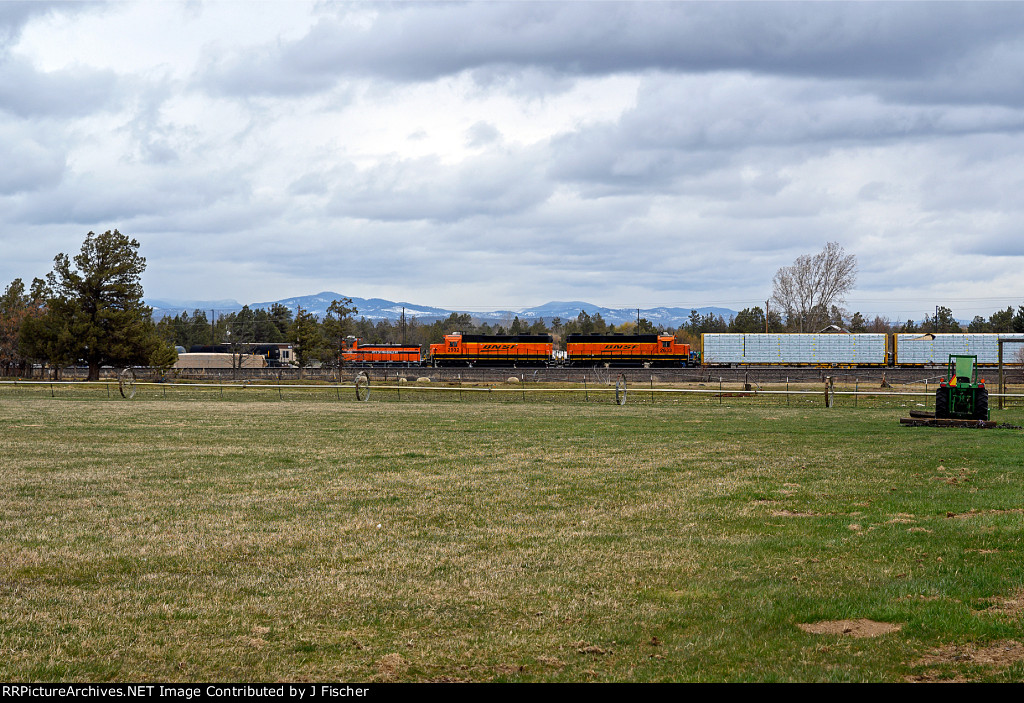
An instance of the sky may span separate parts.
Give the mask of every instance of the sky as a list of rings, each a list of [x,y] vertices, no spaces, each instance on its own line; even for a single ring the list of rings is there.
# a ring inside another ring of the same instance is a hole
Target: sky
[[[517,309],[556,300],[582,300],[607,307],[764,307],[776,270],[835,241],[858,260],[858,278],[846,306],[865,315],[918,320],[942,304],[963,320],[1024,302],[1024,3],[510,2],[0,2],[0,285],[49,273],[57,253],[76,254],[88,232],[116,229],[137,239],[148,266],[143,279],[147,299],[265,301],[326,291],[465,310]]]

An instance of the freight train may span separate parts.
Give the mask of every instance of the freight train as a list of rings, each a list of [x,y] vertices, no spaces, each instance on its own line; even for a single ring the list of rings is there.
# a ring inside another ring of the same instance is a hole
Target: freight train
[[[932,334],[904,333],[707,333],[703,335],[700,352],[666,334],[625,335],[568,335],[564,350],[556,350],[551,335],[464,335],[455,333],[446,335],[443,342],[431,345],[428,354],[421,357],[419,347],[398,345],[363,345],[357,340],[350,342],[350,350],[344,353],[345,363],[360,366],[399,365],[409,366],[520,367],[564,366],[569,367],[645,367],[680,368],[701,366],[882,367],[946,366],[950,354],[977,355],[979,366],[997,366],[999,338],[1020,338],[1024,335],[981,333],[946,333]],[[1003,364],[1015,366],[1024,364],[1024,342],[1004,342]],[[390,357],[382,355],[378,350],[388,350]]]
[[[369,344],[350,336],[342,345],[342,361],[348,367],[569,367],[678,368],[703,366],[872,367],[909,367],[946,366],[950,354],[976,355],[979,367],[994,366],[998,364],[999,339],[1024,339],[1024,334],[960,333],[925,334],[911,333],[707,333],[702,336],[700,352],[666,334],[567,335],[563,350],[558,350],[551,335],[478,335],[451,333],[424,354],[419,346],[404,344]],[[267,366],[289,366],[294,356],[290,345],[253,345],[241,345],[246,353],[265,357]],[[1017,341],[1003,344],[1003,364],[1010,366],[1024,365],[1024,343]],[[226,351],[221,347],[193,347],[192,352]]]

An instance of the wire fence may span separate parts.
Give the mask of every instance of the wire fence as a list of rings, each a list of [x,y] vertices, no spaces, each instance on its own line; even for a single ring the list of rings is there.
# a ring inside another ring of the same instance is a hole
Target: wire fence
[[[565,384],[535,383],[511,376],[502,383],[421,380],[380,382],[358,374],[350,382],[278,383],[254,381],[219,382],[162,382],[140,381],[130,374],[117,379],[95,381],[0,381],[0,399],[39,398],[93,399],[147,401],[174,400],[180,401],[205,400],[240,402],[283,402],[288,401],[385,403],[400,402],[474,403],[479,402],[576,404],[597,403],[624,405],[754,405],[831,408],[886,407],[913,410],[934,410],[936,384],[926,379],[901,389],[863,387],[858,383],[845,385],[792,383],[766,385],[724,381],[656,386],[653,376],[647,382],[621,374],[598,382]],[[1024,385],[1010,386],[1005,393],[989,392],[990,409],[998,410],[1000,399],[1006,408],[1024,408]]]

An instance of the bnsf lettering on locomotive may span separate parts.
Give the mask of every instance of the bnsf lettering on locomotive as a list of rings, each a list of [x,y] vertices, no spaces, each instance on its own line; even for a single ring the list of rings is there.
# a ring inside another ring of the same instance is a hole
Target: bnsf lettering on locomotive
[[[481,346],[481,351],[506,351],[514,349],[516,345],[510,344],[485,344]]]

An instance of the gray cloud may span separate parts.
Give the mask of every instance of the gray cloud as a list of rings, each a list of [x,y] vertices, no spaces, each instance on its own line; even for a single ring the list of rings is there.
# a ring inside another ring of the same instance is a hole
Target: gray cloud
[[[7,0],[0,3],[0,56],[19,37],[24,26],[31,19],[46,15],[52,12],[78,9],[65,2],[47,2],[43,0]],[[84,6],[90,3],[76,3],[76,5]]]
[[[116,96],[117,79],[112,72],[83,69],[75,69],[47,72],[39,72],[27,60],[11,57],[0,57],[0,110],[22,118],[51,116],[67,117],[85,114],[107,107]]]
[[[270,49],[260,48],[227,58],[209,71],[208,82],[232,93],[279,93],[283,95],[322,90],[346,76],[365,76],[396,81],[428,81],[469,70],[486,83],[519,71],[536,69],[575,76],[650,71],[697,73],[725,71],[880,82],[876,88],[890,99],[908,98],[920,101],[975,101],[1019,104],[1024,7],[1013,3],[896,3],[892,4],[830,3],[809,8],[805,3],[509,3],[378,5],[369,26],[326,14],[305,37]]]
[[[467,145],[471,147],[480,147],[490,145],[500,141],[501,137],[500,131],[492,124],[482,121],[474,124],[466,133],[467,140]]]
[[[72,177],[66,177],[56,186],[46,191],[32,193],[10,208],[9,219],[19,223],[36,225],[67,224],[91,227],[96,223],[118,222],[138,226],[147,222],[172,220],[176,228],[186,232],[196,226],[190,222],[201,213],[206,223],[201,227],[205,231],[220,229],[227,223],[216,221],[217,208],[227,201],[239,201],[239,207],[251,212],[255,206],[247,183],[234,171],[218,170],[207,173],[197,173],[187,176],[157,171],[142,174],[134,172],[118,173],[114,171],[76,174]]]
[[[645,80],[635,108],[626,112],[619,121],[583,128],[553,140],[551,173],[559,178],[630,188],[666,188],[687,177],[748,161],[762,162],[773,153],[790,162],[842,146],[886,144],[898,141],[993,133],[1020,134],[1024,129],[1024,110],[997,107],[894,105],[880,101],[876,97],[804,80],[756,78],[746,74],[718,74],[677,79],[662,75]]]
[[[341,186],[329,206],[329,211],[338,216],[376,220],[419,220],[456,221],[469,217],[510,215],[535,207],[551,195],[551,185],[542,176],[536,155],[528,152],[513,152],[502,154],[491,153],[467,160],[455,167],[442,165],[435,157],[419,159],[394,159],[380,162],[372,169],[349,172],[352,180]]]
[[[21,126],[0,123],[0,164],[4,164],[0,171],[0,196],[35,191],[57,185],[65,173],[66,165],[66,156],[62,149],[56,149],[43,143],[40,136],[33,130]]]

